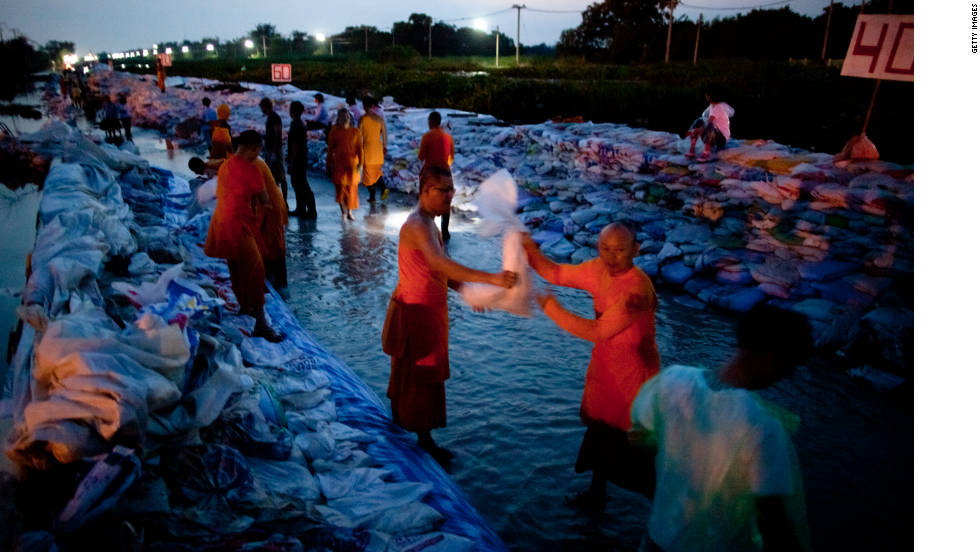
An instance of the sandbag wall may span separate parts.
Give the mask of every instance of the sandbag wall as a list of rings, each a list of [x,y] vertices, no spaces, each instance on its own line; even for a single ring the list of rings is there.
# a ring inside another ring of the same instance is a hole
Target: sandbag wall
[[[238,315],[224,262],[206,257],[201,248],[210,218],[210,207],[199,205],[190,183],[112,146],[98,146],[61,122],[23,139],[64,158],[48,175],[38,217],[41,223],[19,314],[28,323],[11,368],[15,424],[4,450],[32,478],[65,466],[76,468],[80,480],[73,496],[46,530],[20,534],[19,546],[48,550],[48,544],[99,542],[101,528],[125,523],[138,529],[146,545],[183,549],[230,549],[269,547],[277,549],[422,550],[504,549],[500,541],[465,501],[445,474],[391,423],[378,399],[337,359],[315,344],[276,295],[268,295],[268,309],[289,335],[281,345],[246,336],[253,320]]]
[[[439,108],[455,143],[456,209],[474,210],[470,201],[479,183],[501,168],[509,169],[523,191],[521,217],[548,254],[575,263],[594,256],[598,230],[612,220],[627,221],[638,231],[642,256],[636,261],[656,282],[687,291],[692,307],[711,306],[738,313],[764,301],[807,314],[820,347],[845,352],[853,366],[871,365],[911,377],[913,246],[912,232],[914,174],[912,168],[881,161],[834,161],[829,154],[809,152],[763,140],[732,140],[712,163],[694,163],[683,155],[690,143],[676,134],[613,124],[563,123],[511,126],[486,116]],[[177,133],[176,121],[197,117],[203,96],[233,106],[231,123],[234,133],[249,128],[264,132],[264,117],[257,106],[259,98],[269,96],[288,128],[288,102],[299,100],[313,113],[313,91],[240,82],[241,92],[220,91],[215,80],[171,78],[167,94],[159,94],[151,77],[97,70],[90,75],[90,82],[108,94],[129,93],[135,122]],[[384,173],[390,187],[409,193],[417,191],[418,147],[430,109],[401,107],[388,97],[383,107],[390,135]],[[323,171],[324,151],[323,132],[310,132],[310,167]],[[335,111],[343,99],[327,95],[326,106]],[[196,135],[186,132],[185,144],[196,143]],[[738,115],[731,126],[738,133]]]

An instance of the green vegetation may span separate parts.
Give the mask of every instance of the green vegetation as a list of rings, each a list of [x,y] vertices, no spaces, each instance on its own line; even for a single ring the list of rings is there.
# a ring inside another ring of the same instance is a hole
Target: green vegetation
[[[681,134],[706,106],[703,90],[710,82],[719,85],[737,111],[731,125],[736,139],[764,138],[806,149],[831,153],[839,151],[849,137],[859,132],[874,87],[874,81],[839,76],[839,68],[803,62],[736,60],[637,65],[597,64],[574,58],[522,58],[522,65],[515,67],[512,58],[500,59],[500,69],[494,69],[494,58],[427,58],[402,55],[388,63],[378,60],[385,56],[384,50],[370,57],[364,54],[317,58],[289,57],[245,60],[175,61],[168,74],[203,77],[225,81],[270,82],[270,62],[292,62],[294,86],[340,95],[350,92],[357,94],[391,95],[401,104],[420,107],[445,107],[490,114],[508,122],[535,123],[558,117],[582,116],[585,120],[620,123]],[[868,131],[884,159],[902,163],[913,162],[912,84],[883,81]]]

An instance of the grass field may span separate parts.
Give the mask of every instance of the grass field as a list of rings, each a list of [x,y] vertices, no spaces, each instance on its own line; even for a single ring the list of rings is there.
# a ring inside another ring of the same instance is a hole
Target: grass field
[[[422,107],[447,107],[484,113],[515,123],[535,123],[561,116],[582,116],[586,121],[622,123],[657,130],[682,133],[706,106],[703,90],[710,82],[720,86],[737,113],[732,120],[732,134],[739,139],[765,138],[802,148],[831,153],[839,151],[849,137],[860,131],[874,87],[874,80],[841,77],[839,68],[798,61],[705,60],[693,65],[690,61],[636,65],[593,64],[580,59],[523,58],[517,67],[512,57],[502,58],[497,69],[492,58],[435,58],[431,60],[395,51],[389,56],[354,55],[317,58],[175,60],[168,74],[205,77],[225,81],[271,82],[270,62],[292,62],[294,86],[339,95],[352,91],[357,94],[391,95],[401,104]],[[867,133],[886,160],[907,164],[913,163],[913,84],[883,81]]]

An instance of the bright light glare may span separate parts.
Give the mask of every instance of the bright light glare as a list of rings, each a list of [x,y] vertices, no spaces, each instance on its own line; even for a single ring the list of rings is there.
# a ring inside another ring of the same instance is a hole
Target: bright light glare
[[[188,46],[184,45],[181,49],[182,53],[188,53],[190,49],[189,48]]]
[[[75,64],[78,60],[78,56],[75,54],[65,54],[63,57],[63,61],[66,66],[70,66]]]
[[[483,19],[476,19],[473,23],[473,28],[477,30],[483,31],[487,31],[488,27],[487,21]]]
[[[214,45],[210,43],[209,42],[206,46],[206,51],[210,52],[214,51]]]
[[[173,53],[172,48],[168,47],[165,50],[165,54],[171,55]]]
[[[143,49],[142,51],[142,55],[143,57],[147,57],[149,54],[148,50],[147,49]]]
[[[121,64],[121,68],[124,69],[126,68],[126,64]]]
[[[254,47],[254,43],[252,40],[248,39],[249,40],[245,40],[244,45],[247,48],[252,48]]]
[[[317,42],[323,42],[327,39],[324,33],[316,33],[315,37]]]

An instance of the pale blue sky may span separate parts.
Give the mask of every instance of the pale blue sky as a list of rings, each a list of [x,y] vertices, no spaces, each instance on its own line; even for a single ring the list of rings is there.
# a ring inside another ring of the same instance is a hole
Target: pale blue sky
[[[510,8],[515,2],[506,0],[365,0],[355,2],[332,0],[208,0],[169,0],[157,1],[135,0],[72,1],[62,0],[4,0],[0,5],[0,29],[7,37],[13,28],[42,44],[53,39],[74,41],[79,53],[151,47],[157,41],[197,40],[206,36],[218,36],[222,41],[242,36],[258,23],[272,23],[283,35],[293,31],[337,33],[347,26],[366,24],[386,29],[395,21],[405,21],[412,12],[425,13],[458,26],[472,26],[472,18]],[[593,0],[521,0],[529,8],[575,13],[547,13],[523,11],[521,18],[521,42],[525,44],[556,43],[563,29],[575,27],[581,22],[581,12]],[[489,27],[499,26],[501,31],[513,37],[516,33],[517,15],[513,9],[485,18]],[[684,0],[688,5],[728,7],[768,4],[771,0]],[[828,0],[793,0],[789,4],[794,10],[811,16],[819,14]],[[685,14],[695,20],[701,11],[707,19],[739,13],[731,10],[701,10],[680,5],[675,13],[678,17]],[[844,0],[845,4],[858,4],[861,0]]]

